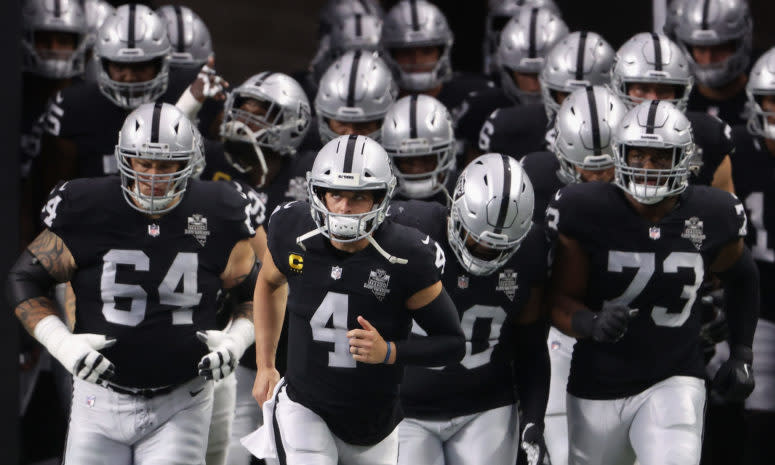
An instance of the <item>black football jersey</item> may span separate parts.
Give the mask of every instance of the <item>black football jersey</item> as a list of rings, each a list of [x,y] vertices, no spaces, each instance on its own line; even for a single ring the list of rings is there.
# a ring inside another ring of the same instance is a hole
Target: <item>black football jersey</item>
[[[545,280],[547,247],[543,232],[535,224],[517,253],[500,269],[488,276],[472,276],[460,265],[448,243],[446,228],[449,209],[436,203],[413,200],[406,202],[392,202],[389,213],[392,220],[415,228],[428,235],[440,244],[447,258],[443,273],[443,284],[458,310],[466,340],[466,356],[458,363],[437,368],[407,367],[401,389],[402,406],[407,416],[415,418],[449,419],[516,403],[511,364],[515,349],[514,332],[515,320],[529,299],[531,288],[539,285]],[[422,337],[423,331],[415,326],[412,333]]]
[[[565,185],[558,175],[561,167],[555,153],[543,151],[528,154],[522,158],[521,164],[532,184],[535,197],[533,220],[535,223],[543,225],[547,206],[557,191]]]
[[[485,153],[491,152],[507,154],[520,160],[527,153],[546,150],[547,145],[546,139],[550,126],[543,104],[527,104],[499,109],[492,113],[481,127],[478,142],[479,150]]]
[[[611,301],[640,311],[631,321],[623,338],[615,343],[600,343],[588,338],[577,341],[574,349],[567,391],[578,397],[593,399],[611,399],[631,396],[671,376],[704,377],[704,365],[699,335],[701,323],[701,307],[697,292],[711,264],[723,246],[745,236],[746,219],[743,207],[733,195],[711,187],[690,185],[681,195],[675,209],[657,223],[650,223],[637,214],[621,190],[612,183],[569,184],[558,192],[547,210],[547,226],[579,242],[589,260],[587,289],[584,304],[595,312]]]
[[[48,106],[43,121],[43,128],[45,133],[73,141],[76,146],[78,162],[78,177],[92,177],[118,174],[117,162],[114,155],[115,146],[118,142],[118,134],[130,110],[126,110],[116,105],[101,93],[96,82],[82,81],[63,90],[54,97]],[[167,103],[175,104],[185,89],[196,78],[196,70],[171,69],[169,73],[169,83],[166,93],[158,100]]]
[[[495,86],[492,82],[480,74],[471,73],[455,72],[450,79],[444,83],[440,92],[435,98],[441,102],[451,113],[453,120],[457,120],[456,109],[460,108],[464,100],[470,93],[483,90]]]
[[[747,98],[746,99],[745,88],[729,99],[722,101],[711,100],[701,94],[696,85],[690,94],[686,111],[706,113],[712,116],[719,118],[731,126],[741,125],[746,123],[746,119],[744,115]]]
[[[481,128],[490,115],[497,109],[507,107],[514,106],[515,102],[500,88],[495,86],[471,92],[454,112],[455,118],[455,134],[458,139],[465,141],[466,146],[473,147],[477,147]]]
[[[346,442],[358,445],[369,445],[377,443],[389,434],[402,418],[398,390],[403,374],[403,365],[361,364],[352,359],[346,334],[349,329],[361,328],[356,319],[360,314],[375,327],[386,341],[405,340],[409,335],[412,318],[404,303],[410,296],[440,280],[444,257],[438,258],[438,245],[427,236],[411,228],[386,221],[375,231],[374,238],[389,254],[409,260],[408,264],[391,264],[371,246],[354,254],[345,253],[335,249],[325,237],[318,235],[304,242],[305,249],[296,244],[296,238],[316,228],[307,202],[291,202],[280,207],[271,215],[268,230],[268,246],[274,261],[290,283],[286,317],[289,327],[287,380],[289,397],[314,411],[323,418],[333,433]]]
[[[723,121],[706,113],[694,112],[687,112],[686,115],[691,124],[695,142],[702,165],[698,172],[692,174],[689,179],[691,184],[711,185],[715,173],[725,156],[732,154],[735,149],[731,136],[731,127]]]
[[[179,205],[159,218],[153,219],[131,207],[123,196],[119,177],[110,177],[74,180],[60,184],[53,191],[41,214],[44,224],[62,239],[74,257],[77,269],[71,281],[76,297],[75,333],[95,333],[117,338],[116,345],[101,351],[116,367],[115,383],[124,386],[147,388],[180,384],[197,376],[197,363],[209,350],[196,336],[196,331],[215,329],[216,296],[222,285],[220,276],[236,243],[255,234],[246,213],[248,201],[225,183],[216,183],[191,180]]]
[[[743,125],[733,128],[733,137],[736,147],[735,153],[732,157],[733,167],[732,173],[737,195],[746,208],[749,221],[746,241],[758,266],[760,277],[761,317],[775,323],[775,289],[771,286],[775,281],[775,235],[771,232],[775,231],[775,156],[767,149],[764,139],[752,136]]]

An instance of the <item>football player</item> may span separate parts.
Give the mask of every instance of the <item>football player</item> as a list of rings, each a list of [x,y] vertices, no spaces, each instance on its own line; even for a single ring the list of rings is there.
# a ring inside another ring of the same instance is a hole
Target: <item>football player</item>
[[[252,394],[263,407],[265,422],[255,435],[259,444],[245,443],[254,453],[289,464],[396,464],[398,453],[398,424],[402,417],[398,391],[405,365],[435,366],[458,362],[465,353],[463,333],[455,308],[440,279],[446,257],[437,242],[411,228],[383,220],[396,183],[387,154],[375,141],[363,136],[352,135],[335,138],[321,149],[308,176],[309,202],[294,202],[278,207],[269,220],[268,248],[256,288],[255,302],[260,310],[255,314],[258,373]],[[285,311],[276,298],[287,295],[289,339],[288,369],[282,381],[275,367],[275,353]],[[424,338],[408,338],[412,318],[429,334]],[[259,451],[254,445],[268,446],[269,450]]]
[[[442,280],[457,308],[466,338],[466,355],[460,362],[432,368],[408,367],[401,388],[402,405],[407,416],[399,427],[400,450],[399,464],[464,464],[479,463],[512,465],[516,463],[522,422],[524,446],[539,455],[546,454],[542,438],[544,416],[549,388],[549,362],[546,344],[546,321],[541,314],[541,297],[546,276],[547,246],[542,228],[532,225],[533,190],[529,179],[515,159],[502,154],[487,154],[477,158],[463,170],[457,183],[451,208],[434,202],[393,202],[389,214],[394,221],[415,227],[439,243],[447,256],[456,257],[445,264]],[[520,423],[511,364],[516,369],[516,384],[523,416]]]
[[[613,62],[614,52],[610,45],[597,33],[584,31],[569,34],[560,40],[548,53],[538,76],[542,97],[542,103],[513,106],[496,110],[476,129],[478,151],[496,151],[520,158],[527,153],[551,149],[551,132],[554,115],[565,97],[576,88],[592,85],[603,85],[609,82],[609,73]]]
[[[64,463],[96,464],[158,463],[203,464],[212,405],[212,381],[227,377],[246,348],[253,342],[252,295],[259,268],[248,239],[255,234],[247,215],[248,201],[225,183],[208,183],[190,179],[201,148],[196,130],[183,113],[169,103],[143,104],[129,115],[121,129],[115,153],[121,176],[83,179],[60,183],[52,192],[41,216],[46,228],[22,254],[9,275],[8,284],[15,312],[25,327],[74,377],[73,401]],[[54,282],[72,281],[76,299],[75,329],[72,333],[57,316],[47,291]],[[215,300],[221,287],[239,296],[240,308],[227,330],[215,331]]]
[[[642,101],[625,115],[614,135],[615,183],[575,183],[560,189],[547,210],[546,224],[557,236],[550,295],[554,324],[563,332],[578,339],[573,351],[567,397],[570,465],[632,463],[636,457],[641,465],[700,463],[705,398],[704,365],[699,335],[701,321],[697,293],[707,269],[724,282],[732,352],[711,383],[714,392],[727,399],[743,400],[754,388],[751,347],[759,308],[758,271],[748,248],[742,243],[748,226],[743,206],[734,196],[721,190],[687,184],[694,151],[691,124],[684,114],[668,101]]]
[[[441,102],[432,97],[421,94],[413,94],[399,99],[388,111],[383,125],[381,143],[390,157],[398,182],[396,199],[418,199],[435,201],[443,205],[448,205],[450,196],[449,192],[455,180],[455,137],[450,114]]]
[[[190,67],[198,69],[205,65],[210,58],[214,56],[210,32],[206,25],[198,15],[188,7],[177,5],[166,5],[155,10],[156,14],[162,18],[166,26],[172,51],[170,55],[170,67]]]
[[[558,190],[567,184],[581,182],[611,182],[614,177],[614,157],[611,143],[614,131],[627,110],[623,104],[607,87],[595,86],[576,90],[564,98],[555,120],[556,139],[553,152],[536,152],[526,155],[520,162],[532,182],[535,194],[534,223],[543,224],[547,205]],[[549,456],[553,465],[568,465],[568,453],[566,402],[566,389],[573,347],[575,340],[552,326],[547,340],[551,365],[551,381],[546,414],[544,436]]]
[[[771,395],[775,387],[775,368],[772,357],[775,352],[773,345],[775,330],[775,295],[770,285],[775,277],[775,253],[772,249],[775,239],[770,233],[775,230],[775,187],[772,182],[775,169],[775,49],[770,49],[753,66],[746,89],[751,112],[747,126],[736,126],[733,130],[733,139],[737,149],[733,157],[734,168],[733,173],[738,196],[746,207],[750,223],[746,241],[757,264],[761,278],[761,313],[753,342],[754,366],[757,374],[756,387],[745,403],[747,442],[745,446],[745,456],[741,463],[755,465],[775,462],[775,449],[768,431],[772,431],[775,426],[775,396]]]
[[[116,8],[105,0],[82,0],[81,3],[85,13],[90,35],[90,39],[87,50],[87,60],[84,78],[92,82],[96,82],[100,67],[99,60],[94,60],[94,47],[99,29],[103,23],[107,18],[115,13]]]
[[[485,89],[492,84],[482,76],[471,74],[453,73],[450,55],[454,40],[453,34],[443,13],[438,7],[425,0],[401,0],[392,7],[386,15],[383,30],[383,43],[385,50],[385,59],[392,69],[399,87],[401,96],[414,93],[422,93],[434,97],[449,109],[457,108],[471,91]]]
[[[684,112],[687,107],[687,103],[693,84],[689,63],[679,47],[663,34],[649,33],[639,33],[630,38],[617,52],[614,65],[611,71],[611,87],[629,109],[644,100],[657,99],[671,102]],[[729,155],[735,151],[731,138],[731,127],[720,119],[702,112],[689,111],[685,113],[691,124],[697,151],[695,155],[700,166],[692,172],[689,182],[713,186],[734,193]]]
[[[328,0],[324,6],[320,9],[319,16],[319,29],[318,34],[320,38],[330,34],[339,22],[348,17],[356,15],[368,15],[375,16],[381,19],[385,15],[379,1],[373,0]]]
[[[562,19],[550,10],[534,7],[522,8],[511,18],[502,30],[496,57],[498,74],[500,86],[473,92],[468,95],[456,113],[458,133],[465,142],[466,163],[480,154],[491,149],[477,150],[481,129],[490,115],[499,108],[535,105],[539,108],[542,96],[539,74],[544,66],[547,55],[559,41],[568,35],[568,28]],[[542,130],[546,125],[546,121],[538,121],[543,123]]]
[[[688,109],[692,111],[706,112],[721,119],[730,125],[736,125],[745,123],[744,110],[746,99],[745,87],[747,80],[746,73],[751,59],[753,35],[753,23],[748,4],[745,0],[682,0],[681,13],[675,20],[674,31],[675,39],[687,56],[696,84],[688,102]]]

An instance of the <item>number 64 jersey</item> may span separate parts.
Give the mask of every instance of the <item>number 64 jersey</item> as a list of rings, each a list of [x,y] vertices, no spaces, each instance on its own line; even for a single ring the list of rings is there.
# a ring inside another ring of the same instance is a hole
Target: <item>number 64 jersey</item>
[[[183,197],[175,208],[156,220],[132,208],[124,198],[119,177],[75,179],[61,184],[54,189],[42,211],[42,220],[48,228],[62,239],[74,257],[77,269],[71,281],[76,297],[75,333],[95,333],[117,338],[116,345],[101,351],[116,367],[114,382],[121,386],[147,388],[177,385],[197,376],[197,363],[209,350],[196,336],[196,331],[216,329],[216,297],[222,285],[220,277],[237,242],[255,234],[250,221],[248,200],[227,183],[190,180]]]
[[[734,195],[711,187],[690,185],[680,196],[674,209],[657,223],[651,223],[637,214],[623,192],[614,184],[593,182],[569,185],[558,191],[547,209],[546,223],[551,233],[559,233],[578,242],[588,258],[588,278],[584,304],[595,312],[609,303],[619,303],[640,311],[631,321],[623,338],[615,343],[600,343],[590,339],[579,340],[575,345],[567,391],[577,397],[592,399],[611,399],[631,396],[670,376],[704,377],[703,356],[699,341],[701,318],[697,291],[722,247],[745,236],[747,222],[743,207]]]

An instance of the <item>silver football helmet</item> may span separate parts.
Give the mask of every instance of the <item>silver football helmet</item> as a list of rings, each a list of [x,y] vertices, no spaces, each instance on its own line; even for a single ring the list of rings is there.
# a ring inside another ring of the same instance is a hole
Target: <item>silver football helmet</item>
[[[501,86],[508,95],[522,103],[538,103],[541,98],[541,92],[527,92],[519,88],[512,73],[539,74],[544,66],[545,58],[554,45],[569,33],[567,26],[561,18],[548,10],[540,8],[523,8],[509,21],[501,33],[500,42],[497,52],[497,63],[500,71],[501,81]]]
[[[319,36],[328,35],[335,26],[342,20],[346,18],[357,14],[364,15],[372,15],[380,18],[384,17],[384,12],[378,0],[329,0],[321,9],[319,15]]]
[[[664,34],[650,33],[639,33],[632,37],[620,47],[616,54],[611,72],[611,87],[624,104],[631,108],[638,104],[642,100],[628,96],[628,85],[635,82],[640,83],[652,83],[673,85],[676,89],[676,98],[667,100],[682,110],[685,110],[693,84],[693,80],[686,57],[679,47]]]
[[[107,18],[99,30],[95,47],[95,58],[100,64],[97,80],[100,90],[107,98],[120,107],[127,109],[133,109],[144,103],[158,99],[167,89],[169,77],[169,56],[171,47],[168,39],[167,30],[161,18],[148,7],[140,4],[129,4],[118,7],[115,14]],[[108,62],[129,63],[152,62],[159,68],[156,76],[145,82],[124,82],[112,80],[108,72]]]
[[[681,16],[683,15],[685,0],[668,0],[666,17],[665,18],[665,22],[663,26],[663,33],[673,41],[677,41],[675,34],[675,30],[679,21]]]
[[[388,67],[375,53],[356,50],[344,54],[331,65],[320,80],[315,102],[320,136],[324,144],[340,136],[332,130],[329,124],[330,119],[345,122],[358,122],[379,121],[380,127],[385,115],[397,96],[398,90]],[[381,131],[378,129],[367,135],[372,139],[379,140]]]
[[[492,274],[507,262],[517,250],[531,228],[535,199],[531,182],[518,161],[510,156],[493,153],[477,156],[461,173],[457,182],[447,225],[448,242],[459,262],[467,272],[479,276]],[[469,238],[479,245],[491,249],[492,253],[486,256],[471,250],[469,243]]]
[[[173,105],[165,103],[157,102],[142,105],[128,115],[119,133],[118,143],[115,147],[115,155],[118,164],[123,194],[130,206],[144,213],[156,215],[170,211],[179,203],[195,168],[197,161],[201,156],[201,140],[194,126],[187,116]],[[137,169],[134,160],[175,162],[179,163],[174,172],[151,174]]]
[[[775,139],[775,123],[770,122],[769,118],[775,118],[775,112],[770,111],[766,111],[762,108],[760,99],[764,96],[775,96],[775,48],[771,48],[757,60],[752,69],[746,86],[747,102],[749,113],[747,125],[749,132],[752,134],[770,139]]]
[[[383,43],[386,50],[385,59],[396,74],[398,82],[400,88],[412,92],[422,92],[436,87],[451,78],[452,72],[450,54],[454,40],[453,35],[445,17],[439,8],[425,0],[401,0],[387,14],[383,30]],[[440,48],[439,58],[434,67],[429,71],[421,65],[399,65],[391,54],[392,50],[413,48],[427,46],[435,46]]]
[[[592,171],[608,169],[614,166],[614,158],[612,139],[614,132],[627,109],[617,96],[607,86],[593,86],[574,90],[565,100],[556,115],[555,123],[556,137],[554,150],[560,164],[559,176],[565,183],[582,182],[581,176],[574,167]]]
[[[684,0],[682,15],[678,17],[674,30],[676,39],[685,53],[696,81],[710,87],[722,86],[746,71],[751,58],[753,35],[753,23],[748,4],[745,0]],[[723,62],[703,65],[696,62],[692,53],[692,46],[711,46],[725,43],[734,43],[734,53]]]
[[[208,59],[213,55],[211,36],[207,27],[201,18],[188,7],[177,5],[167,5],[159,8],[155,11],[166,23],[170,44],[172,48],[170,62],[172,66],[190,68],[199,68],[207,63]]]
[[[97,60],[93,58],[93,50],[99,29],[107,18],[115,13],[116,8],[110,4],[105,0],[82,0],[83,7],[85,12],[87,24],[90,31],[87,48],[87,60],[84,78],[91,82],[96,82],[101,66]]]
[[[341,242],[352,242],[367,238],[374,244],[371,235],[384,220],[386,212],[396,186],[396,179],[392,172],[390,161],[384,149],[376,142],[365,136],[348,135],[338,137],[325,145],[318,153],[311,170],[307,173],[308,189],[308,197],[312,216],[318,228],[297,238],[297,243],[301,244],[305,240],[317,234],[321,234],[328,238]],[[328,209],[324,197],[327,190],[362,191],[366,190],[374,192],[374,206],[369,212],[356,214],[333,213]],[[384,255],[380,247],[374,246]]]
[[[224,115],[220,130],[226,158],[234,168],[243,173],[259,168],[262,174],[261,186],[267,172],[266,151],[282,156],[294,154],[306,135],[310,125],[310,107],[308,99],[301,86],[292,78],[285,74],[267,71],[254,75],[230,92],[224,105]],[[248,104],[254,100],[258,107],[254,113],[242,107]]]
[[[413,94],[397,100],[387,113],[382,129],[382,144],[391,159],[395,173],[399,181],[397,190],[407,198],[428,198],[443,190],[446,182],[452,174],[455,163],[456,144],[451,115],[444,105],[433,97],[421,94]],[[417,174],[401,172],[399,160],[417,157],[435,157],[435,166],[431,171]]]
[[[577,88],[598,85],[606,85],[610,80],[610,71],[614,58],[614,50],[598,33],[582,31],[572,33],[566,36],[555,45],[548,54],[543,68],[539,76],[544,106],[550,119],[560,109],[560,104],[555,96],[555,92],[570,93]]]
[[[22,26],[23,70],[34,74],[53,79],[62,79],[77,76],[84,73],[90,39],[89,31],[84,12],[80,4],[74,0],[25,0],[22,7]],[[47,32],[58,32],[72,35],[74,40],[74,50],[37,50],[35,44],[35,34]]]
[[[348,51],[361,50],[381,53],[382,20],[379,16],[366,14],[355,14],[341,19],[333,25],[329,33],[320,39],[317,52],[310,65],[310,69],[314,75],[316,84],[332,62]]]
[[[518,13],[521,8],[537,7],[547,9],[561,17],[561,13],[554,0],[498,0],[494,1],[490,0],[485,26],[485,40],[483,44],[484,70],[485,74],[490,74],[496,71],[495,58],[500,39],[501,32],[509,20]]]
[[[697,167],[691,123],[680,109],[667,101],[649,100],[640,103],[625,114],[614,133],[613,144],[615,171],[615,183],[640,203],[649,205],[657,203],[668,197],[678,195],[686,189],[690,172]],[[640,166],[632,166],[628,161],[628,149],[632,147],[641,147],[670,150],[672,154],[672,163],[669,169],[644,168]]]

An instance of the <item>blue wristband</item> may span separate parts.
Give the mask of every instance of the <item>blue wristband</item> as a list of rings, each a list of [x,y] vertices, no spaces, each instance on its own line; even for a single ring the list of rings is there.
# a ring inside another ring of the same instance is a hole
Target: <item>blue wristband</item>
[[[391,348],[391,343],[390,341],[386,341],[387,345],[387,350],[385,358],[382,363],[384,364],[388,364],[389,362],[390,357],[392,349]]]

